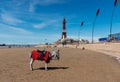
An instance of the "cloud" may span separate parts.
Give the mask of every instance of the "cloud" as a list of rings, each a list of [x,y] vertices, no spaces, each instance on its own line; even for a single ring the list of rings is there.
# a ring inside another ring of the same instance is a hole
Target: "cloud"
[[[42,28],[52,25],[53,25],[59,20],[47,20],[39,24],[33,24],[33,27],[36,28]]]
[[[32,0],[30,1],[29,10],[30,12],[34,12],[36,5],[47,6],[48,5],[57,4],[61,4],[67,2],[64,0]]]
[[[29,31],[18,27],[11,26],[3,24],[0,23],[1,31],[4,30],[6,32],[11,32],[15,34],[15,33],[26,34],[31,34],[33,33]],[[3,31],[3,33],[4,33],[4,32]]]
[[[11,13],[16,12],[18,13],[21,12],[19,13],[23,12],[21,13],[28,11],[29,5],[30,4],[28,4],[30,0],[21,0],[23,1],[15,0],[1,0],[3,1],[0,0],[1,1],[0,4],[0,9],[3,10],[10,12],[13,12]]]
[[[25,22],[21,20],[14,17],[9,14],[5,13],[4,13],[2,14],[1,15],[2,20],[5,24],[6,23],[14,25],[22,23],[23,23]]]
[[[36,24],[32,26],[35,28],[43,28],[47,26],[47,24],[43,23],[39,24]]]
[[[56,4],[65,3],[65,0],[41,0],[39,4],[42,5],[47,5]]]
[[[7,38],[12,36],[8,34],[0,34],[0,38]]]
[[[13,27],[10,26],[9,29],[11,29],[24,34],[31,34],[32,32],[26,30],[21,28]]]
[[[31,3],[29,7],[29,12],[34,12],[34,4]]]

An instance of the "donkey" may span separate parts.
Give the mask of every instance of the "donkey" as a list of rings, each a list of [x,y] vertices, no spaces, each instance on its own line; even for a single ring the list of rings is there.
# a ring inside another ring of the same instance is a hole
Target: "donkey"
[[[33,62],[36,60],[40,60],[45,62],[45,70],[49,70],[47,68],[47,64],[51,62],[50,61],[53,59],[55,59],[59,60],[60,59],[59,50],[55,51],[54,51],[51,53],[50,51],[42,50],[44,51],[37,50],[33,50],[30,54],[30,70],[33,70]]]

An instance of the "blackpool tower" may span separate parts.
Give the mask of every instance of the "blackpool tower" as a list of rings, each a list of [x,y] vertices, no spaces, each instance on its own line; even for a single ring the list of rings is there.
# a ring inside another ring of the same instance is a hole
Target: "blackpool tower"
[[[62,32],[62,39],[65,39],[67,37],[66,28],[66,19],[64,17],[63,21],[63,25]]]

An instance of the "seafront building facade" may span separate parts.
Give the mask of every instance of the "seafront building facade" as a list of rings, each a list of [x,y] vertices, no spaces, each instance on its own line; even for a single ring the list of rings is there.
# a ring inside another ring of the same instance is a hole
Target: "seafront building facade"
[[[108,35],[108,37],[100,38],[99,37],[99,42],[120,42],[120,33],[116,33]]]

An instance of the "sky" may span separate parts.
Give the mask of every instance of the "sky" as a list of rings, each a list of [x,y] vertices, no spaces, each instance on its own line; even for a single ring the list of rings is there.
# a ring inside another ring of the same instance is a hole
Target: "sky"
[[[98,38],[105,37],[107,37],[110,32],[110,24],[113,8],[115,9],[114,10],[112,25],[112,33],[119,33],[120,31],[120,2],[118,2],[118,5],[114,8],[114,5],[114,0],[0,0],[0,43],[13,44],[39,44],[56,42],[57,40],[61,38],[62,30],[62,22],[64,17],[65,17],[67,22],[66,25],[67,36],[68,38],[72,38],[76,40],[78,39],[79,31],[80,33],[80,39],[84,39],[91,40],[92,34],[92,28],[94,27],[94,40],[98,40]],[[93,24],[95,19],[97,9],[101,9],[99,14],[96,18],[95,25],[94,25]],[[85,25],[81,26],[80,25],[83,20]]]

